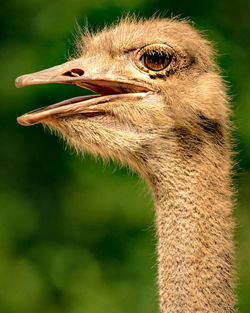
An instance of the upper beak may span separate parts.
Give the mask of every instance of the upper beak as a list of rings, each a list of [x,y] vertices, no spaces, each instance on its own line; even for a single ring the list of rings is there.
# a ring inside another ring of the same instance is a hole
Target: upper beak
[[[73,60],[60,65],[49,68],[48,69],[33,73],[20,76],[16,79],[15,84],[18,88],[30,85],[40,84],[55,83],[75,83],[80,80],[85,73],[83,66],[78,60]]]
[[[94,60],[87,59],[84,61],[76,59],[48,69],[33,73],[20,76],[15,80],[16,87],[21,87],[38,84],[61,83],[74,84],[91,90],[102,95],[108,95],[117,93],[128,93],[149,91],[149,88],[143,83],[129,79],[126,77],[120,76],[110,73],[104,73],[100,67],[98,70],[94,67]]]

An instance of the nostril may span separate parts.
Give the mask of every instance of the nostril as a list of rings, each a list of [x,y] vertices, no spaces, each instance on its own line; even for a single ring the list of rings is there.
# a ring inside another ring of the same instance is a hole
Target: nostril
[[[71,72],[76,75],[80,76],[84,75],[84,71],[80,69],[73,69]]]
[[[84,71],[80,69],[76,69],[78,68],[74,69],[73,69],[62,74],[63,76],[72,77],[78,77],[84,75]]]

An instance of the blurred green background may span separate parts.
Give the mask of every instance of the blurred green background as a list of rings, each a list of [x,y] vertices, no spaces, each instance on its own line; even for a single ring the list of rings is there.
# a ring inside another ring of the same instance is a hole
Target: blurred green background
[[[129,10],[147,18],[156,12],[163,12],[164,16],[178,15],[191,18],[215,45],[218,51],[218,61],[228,82],[234,111],[233,119],[236,123],[237,161],[235,183],[238,189],[239,202],[234,213],[238,225],[236,230],[237,248],[237,259],[239,308],[242,313],[250,312],[250,208],[250,99],[248,58],[250,29],[248,0],[175,1],[121,0],[63,0],[59,1],[43,0],[1,0],[0,11],[1,108],[0,199],[0,313],[64,313],[118,313],[139,312],[150,313],[158,311],[157,302],[154,215],[152,199],[145,185],[125,168],[93,160],[90,156],[80,157],[65,147],[64,143],[43,130],[40,125],[29,128],[19,126],[16,122],[16,117],[29,110],[85,93],[81,88],[65,85],[37,86],[21,89],[15,89],[14,80],[19,75],[43,69],[64,62],[69,52],[73,51],[74,32],[77,22],[83,26],[86,16],[93,29],[115,21]]]

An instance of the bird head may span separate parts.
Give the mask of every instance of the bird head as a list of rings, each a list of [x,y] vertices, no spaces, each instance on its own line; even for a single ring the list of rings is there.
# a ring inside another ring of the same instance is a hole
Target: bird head
[[[160,160],[164,153],[177,154],[182,150],[188,155],[192,155],[202,140],[208,142],[209,136],[221,133],[220,121],[226,118],[225,94],[212,57],[212,50],[208,42],[187,22],[170,19],[137,20],[128,18],[115,25],[95,34],[82,35],[78,43],[77,57],[63,64],[38,72],[17,77],[16,86],[20,87],[36,84],[59,83],[73,84],[94,91],[96,95],[82,96],[70,99],[29,112],[18,118],[19,123],[26,126],[42,123],[55,130],[79,150],[86,150],[92,153],[117,159],[139,169],[145,177],[149,176],[156,159]]]

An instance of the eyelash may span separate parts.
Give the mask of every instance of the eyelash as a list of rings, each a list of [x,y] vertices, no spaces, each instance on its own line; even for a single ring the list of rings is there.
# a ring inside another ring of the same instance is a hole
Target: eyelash
[[[158,72],[163,70],[169,66],[172,61],[172,54],[162,50],[153,49],[145,52],[140,58],[140,60],[143,66],[147,68],[149,70]]]

